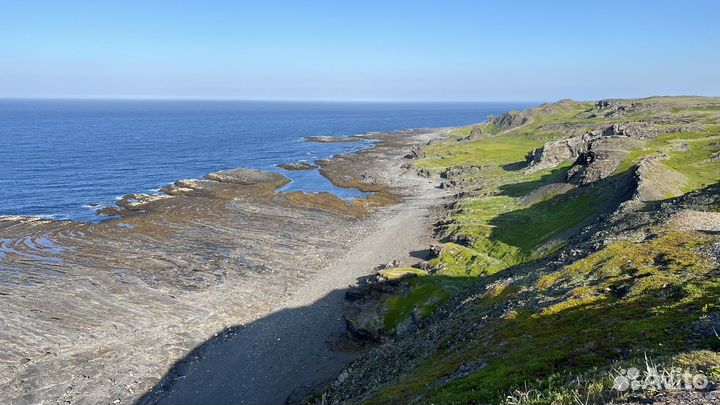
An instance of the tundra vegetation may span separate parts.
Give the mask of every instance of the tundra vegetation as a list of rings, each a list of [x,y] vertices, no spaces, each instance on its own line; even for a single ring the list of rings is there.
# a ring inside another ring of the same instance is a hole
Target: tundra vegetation
[[[455,194],[436,230],[440,244],[433,247],[434,257],[412,269],[384,269],[378,276],[390,287],[358,302],[348,313],[348,326],[381,342],[350,366],[322,395],[323,401],[347,401],[371,404],[418,403],[449,404],[483,403],[534,404],[586,404],[628,400],[612,387],[611,373],[618,368],[645,365],[648,359],[668,367],[678,366],[705,374],[712,382],[720,379],[720,297],[719,259],[720,239],[720,99],[692,97],[655,97],[646,99],[581,102],[566,100],[489,119],[486,123],[455,130],[445,141],[425,146],[413,164],[418,171],[433,178]],[[370,312],[383,321],[373,321]]]

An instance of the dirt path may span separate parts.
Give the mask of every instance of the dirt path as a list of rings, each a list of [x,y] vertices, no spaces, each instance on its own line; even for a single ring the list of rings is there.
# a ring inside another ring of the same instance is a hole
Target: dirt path
[[[397,205],[387,208],[379,215],[376,230],[370,233],[323,273],[300,288],[286,303],[282,304],[271,314],[244,327],[227,330],[192,353],[184,364],[174,370],[175,374],[163,392],[147,394],[139,403],[182,404],[282,404],[295,388],[316,384],[335,375],[350,361],[356,357],[357,353],[331,351],[326,343],[344,336],[344,323],[342,316],[344,305],[344,288],[355,283],[358,278],[370,274],[377,265],[396,259],[406,262],[413,261],[412,253],[428,247],[430,231],[430,208],[437,205],[442,194],[426,185],[424,192]]]
[[[293,294],[277,301],[267,315],[241,326],[228,328],[196,348],[173,366],[163,380],[139,400],[138,404],[282,404],[294,390],[315,385],[333,377],[360,353],[330,350],[327,342],[336,341],[346,334],[342,315],[345,308],[344,290],[360,278],[373,273],[376,266],[398,259],[404,266],[415,263],[419,254],[427,249],[431,242],[431,209],[441,204],[445,193],[436,187],[438,182],[416,176],[415,171],[401,168],[406,147],[389,146],[370,150],[350,164],[377,180],[403,191],[404,199],[398,204],[382,208],[370,218],[357,223],[361,234],[346,252],[324,268],[311,271],[315,275],[296,288]],[[414,137],[413,142],[425,142],[443,135],[444,131],[427,131]]]

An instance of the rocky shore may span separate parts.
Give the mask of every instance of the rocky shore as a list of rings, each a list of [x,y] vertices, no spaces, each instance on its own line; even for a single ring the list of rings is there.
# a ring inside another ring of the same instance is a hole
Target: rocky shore
[[[349,336],[370,348],[331,381],[303,399],[305,403],[569,405],[602,405],[610,403],[683,405],[716,403],[720,392],[720,347],[717,333],[720,329],[720,207],[720,99],[696,97],[652,97],[643,99],[584,102],[565,100],[489,119],[486,123],[453,131],[446,140],[410,150],[408,165],[450,194],[434,230],[438,243],[426,246],[424,260],[410,267],[397,262],[385,267],[364,284],[345,292],[350,304],[345,316]],[[695,386],[683,385],[678,371],[704,382]],[[617,385],[624,378],[634,386]]]
[[[444,136],[446,130],[420,130],[411,132],[371,135],[378,142],[370,149],[320,162],[321,172],[338,185],[352,185],[373,194],[347,202],[327,193],[275,193],[288,180],[279,174],[240,169],[213,173],[200,180],[180,180],[164,188],[159,196],[136,194],[121,199],[116,207],[100,212],[114,217],[97,224],[18,217],[0,217],[1,242],[0,257],[0,402],[8,404],[133,403],[144,396],[144,402],[159,402],[172,389],[173,381],[164,378],[174,363],[185,364],[203,343],[283,310],[290,305],[311,305],[314,301],[372,271],[371,262],[385,260],[381,252],[358,264],[333,267],[357,247],[371,236],[379,237],[399,232],[411,218],[402,212],[424,215],[442,193],[413,171],[401,168],[404,154],[413,146]],[[328,368],[320,368],[316,377],[331,377],[352,355]],[[307,384],[315,381],[312,371],[296,370],[305,375]],[[408,255],[401,248],[384,253]],[[428,235],[424,224],[416,234]],[[310,326],[321,313],[308,318]],[[175,368],[168,376],[181,377]],[[297,387],[286,386],[288,394]],[[294,381],[291,374],[284,382]]]
[[[286,170],[312,170],[317,169],[317,166],[309,163],[307,162],[298,162],[294,163],[282,163],[275,166],[282,168]]]
[[[472,127],[361,135],[374,143],[372,148],[313,162],[334,185],[359,189],[368,195],[348,202],[328,193],[276,192],[288,179],[279,174],[240,169],[213,173],[200,180],[181,180],[163,189],[164,195],[129,195],[108,212],[116,217],[96,225],[18,217],[0,219],[3,236],[0,254],[2,315],[1,402],[182,404],[291,403],[319,404],[370,403],[553,405],[624,403],[696,404],[714,401],[720,394],[720,281],[720,99],[689,97],[654,97],[639,100],[561,101],[518,112],[509,112]],[[615,385],[617,371],[637,367],[648,378],[682,369],[708,378],[706,387],[695,390],[620,392]]]

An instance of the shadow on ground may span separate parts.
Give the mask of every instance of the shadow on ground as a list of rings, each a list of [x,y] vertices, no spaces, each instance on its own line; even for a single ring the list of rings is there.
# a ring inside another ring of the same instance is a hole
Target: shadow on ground
[[[345,325],[343,316],[345,290],[334,290],[311,305],[278,311],[246,325],[227,328],[194,349],[182,359],[175,363],[163,378],[137,401],[135,405],[158,404],[214,404],[280,404],[311,392],[312,388],[329,381],[360,353],[353,347],[341,344],[345,336]]]
[[[430,249],[422,249],[424,250],[419,250],[411,251],[410,253],[410,257],[411,257],[423,260],[429,260],[433,258],[435,253]]]

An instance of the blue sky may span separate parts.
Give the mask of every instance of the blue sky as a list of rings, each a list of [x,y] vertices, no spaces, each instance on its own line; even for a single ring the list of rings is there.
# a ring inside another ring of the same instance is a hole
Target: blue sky
[[[0,97],[125,97],[335,100],[548,101],[564,98],[586,99],[689,94],[720,96],[720,2],[714,1],[418,1],[111,1],[0,1]]]

